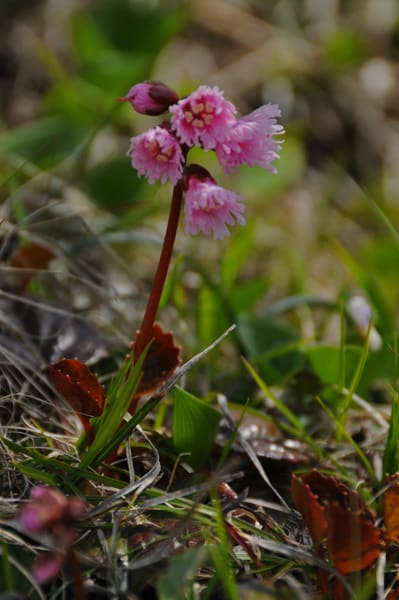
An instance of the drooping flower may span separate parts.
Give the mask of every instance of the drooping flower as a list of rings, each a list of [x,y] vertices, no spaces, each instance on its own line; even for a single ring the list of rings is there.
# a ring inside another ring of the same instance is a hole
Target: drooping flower
[[[32,571],[33,577],[40,583],[45,583],[50,581],[56,577],[62,568],[64,561],[64,554],[53,551],[45,554],[41,553],[38,557],[33,566]]]
[[[187,232],[195,235],[201,232],[207,235],[212,234],[214,239],[221,239],[230,234],[227,225],[232,226],[236,224],[245,225],[245,219],[243,215],[245,208],[242,197],[235,193],[219,186],[205,169],[197,165],[189,165],[185,180],[184,224]]]
[[[130,89],[126,96],[119,98],[120,102],[126,101],[130,102],[135,111],[139,113],[155,116],[165,113],[168,109],[170,105],[174,104],[178,101],[179,97],[177,93],[166,85],[161,82],[155,81],[146,81],[135,85]]]
[[[272,172],[276,172],[276,168],[272,166],[272,162],[279,157],[278,153],[281,147],[281,141],[273,139],[274,135],[284,133],[283,127],[277,123],[276,119],[282,113],[277,105],[268,104],[260,107],[249,114],[237,120],[235,124],[230,128],[225,139],[216,145],[216,152],[219,160],[228,174],[242,164],[252,166],[256,164]]]
[[[21,508],[20,519],[23,526],[26,531],[34,533],[44,531],[63,518],[68,506],[68,501],[66,497],[57,490],[51,488],[46,486],[38,486],[31,489],[31,500]]]
[[[50,487],[41,485],[31,489],[30,500],[22,508],[20,512],[20,523],[27,533],[46,534],[52,537],[54,549],[46,553],[40,553],[33,567],[33,573],[36,579],[43,583],[55,577],[61,568],[66,556],[76,539],[75,526],[79,520],[83,518],[87,509],[85,502],[79,497],[67,497],[57,490]]]
[[[182,174],[182,167],[184,159],[181,147],[175,136],[164,127],[156,126],[137,136],[131,138],[128,154],[131,158],[132,166],[138,171],[139,175],[145,175],[151,184],[160,179],[161,183],[165,183],[169,179],[174,186]]]
[[[171,127],[176,133],[181,142],[189,146],[196,145],[200,145],[207,149],[214,149],[217,143],[223,141],[227,134],[229,129],[236,121],[235,115],[236,109],[232,103],[224,99],[223,94],[217,87],[200,86],[198,89],[174,105],[170,106],[171,118]]]

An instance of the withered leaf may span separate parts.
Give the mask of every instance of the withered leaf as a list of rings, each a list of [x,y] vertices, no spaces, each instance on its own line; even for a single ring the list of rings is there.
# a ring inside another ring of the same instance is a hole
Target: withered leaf
[[[35,271],[39,269],[45,269],[48,265],[51,259],[54,258],[54,253],[47,247],[41,244],[33,242],[19,246],[11,257],[9,265],[15,269],[12,274],[12,278],[14,283],[14,287],[23,290],[27,285],[35,274]]]
[[[385,484],[388,486],[384,493],[384,518],[387,537],[391,541],[399,543],[399,473],[387,476]]]
[[[382,547],[381,532],[371,519],[369,515],[363,512],[355,512],[349,508],[343,507],[337,502],[333,500],[326,509],[328,523],[327,544],[330,555],[334,562],[335,568],[343,574],[355,572],[365,569],[376,561],[381,552]]]
[[[381,531],[374,523],[374,516],[364,503],[360,495],[332,476],[325,476],[315,469],[310,472],[301,476],[293,475],[291,489],[294,502],[301,513],[313,540],[316,545],[326,542],[330,556],[337,570],[344,574],[359,571],[372,564],[379,556],[382,546],[382,538]]]
[[[324,508],[317,494],[313,492],[310,484],[304,480],[306,476],[300,477],[293,473],[291,483],[291,492],[294,503],[301,514],[315,545],[321,544],[327,538],[327,521]]]

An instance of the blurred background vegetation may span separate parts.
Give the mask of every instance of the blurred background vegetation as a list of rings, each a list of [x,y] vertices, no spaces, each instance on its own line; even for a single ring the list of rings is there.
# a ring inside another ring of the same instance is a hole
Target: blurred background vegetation
[[[53,252],[51,266],[30,282],[27,291],[67,306],[88,318],[119,343],[127,344],[139,323],[157,260],[171,193],[169,186],[151,186],[137,178],[126,155],[130,137],[156,123],[154,118],[136,115],[129,106],[116,102],[132,85],[145,79],[160,79],[184,95],[201,84],[218,85],[243,114],[268,101],[281,105],[286,136],[276,175],[246,166],[227,178],[212,154],[199,151],[192,157],[206,165],[219,183],[247,197],[248,226],[236,230],[223,243],[186,235],[182,227],[178,234],[176,258],[163,300],[161,320],[174,329],[187,358],[211,341],[233,322],[238,322],[238,346],[224,349],[224,361],[204,368],[198,381],[203,392],[237,368],[239,351],[249,355],[272,383],[284,381],[305,366],[303,354],[295,351],[296,343],[335,345],[341,340],[341,306],[352,296],[361,295],[371,306],[379,334],[389,344],[394,333],[399,292],[398,266],[399,228],[399,6],[394,0],[2,0],[0,7],[0,97],[1,259],[6,266],[19,244],[38,242]],[[384,348],[371,357],[365,387],[374,376],[392,375],[394,367]],[[332,357],[310,355],[317,375],[334,380],[318,363],[327,364]],[[354,324],[346,333],[346,341],[364,343]],[[6,268],[2,276],[2,288],[16,290]]]

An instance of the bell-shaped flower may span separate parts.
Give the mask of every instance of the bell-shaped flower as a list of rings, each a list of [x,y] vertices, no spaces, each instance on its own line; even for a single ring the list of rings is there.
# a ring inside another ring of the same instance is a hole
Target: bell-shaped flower
[[[281,111],[277,105],[268,104],[260,107],[249,114],[237,120],[235,124],[230,128],[224,140],[216,145],[216,151],[218,158],[226,173],[229,173],[244,163],[250,166],[258,165],[272,172],[277,172],[272,162],[279,157],[278,153],[281,147],[281,141],[272,137],[277,134],[281,134],[285,131],[282,126],[278,124],[276,119],[280,116]]]
[[[87,507],[83,499],[76,497],[67,497],[57,490],[48,486],[40,485],[31,489],[30,499],[21,509],[19,517],[22,528],[28,533],[37,535],[46,534],[52,537],[54,547],[52,551],[40,553],[33,567],[33,573],[36,579],[43,583],[55,577],[61,569],[66,556],[76,540],[77,535],[75,529],[76,523],[86,515]]]
[[[181,142],[189,146],[195,145],[201,146],[205,149],[214,149],[218,143],[223,141],[227,134],[229,129],[236,121],[235,115],[236,109],[232,103],[224,99],[223,94],[217,87],[200,86],[197,90],[174,105],[170,107],[171,116],[171,127]]]
[[[230,234],[228,227],[236,224],[245,225],[245,219],[243,215],[245,208],[242,197],[235,193],[219,186],[205,169],[197,165],[190,165],[187,169],[185,177],[185,190],[184,223],[187,232],[196,235],[201,232],[207,235],[212,234],[214,239],[222,239]]]
[[[184,159],[180,144],[174,135],[165,128],[160,126],[156,126],[135,137],[131,138],[128,154],[131,158],[132,166],[137,170],[139,175],[143,175],[147,177],[148,181],[152,184],[158,179],[164,184],[168,179],[173,185],[181,178]]]

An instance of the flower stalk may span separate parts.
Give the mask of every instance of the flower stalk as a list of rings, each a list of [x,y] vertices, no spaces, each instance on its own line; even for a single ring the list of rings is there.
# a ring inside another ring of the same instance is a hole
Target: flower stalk
[[[186,158],[190,149],[195,146],[215,152],[226,173],[233,171],[241,164],[256,165],[274,172],[273,161],[278,158],[281,142],[272,138],[285,130],[276,122],[281,113],[279,107],[271,104],[262,106],[246,116],[237,119],[235,106],[225,98],[221,90],[203,85],[181,100],[176,92],[161,82],[155,81],[146,81],[135,85],[119,100],[129,102],[137,113],[151,115],[159,115],[169,112],[169,118],[141,134],[131,138],[128,154],[134,169],[151,183],[159,180],[163,183],[170,182],[174,187],[168,222],[160,258],[141,327],[134,342],[134,362],[138,359],[154,337],[154,324],[171,259],[184,196],[184,223],[187,233],[211,235],[216,241],[230,235],[229,226],[245,225],[245,205],[243,197],[219,186],[209,172],[201,166],[192,164],[186,166]]]
[[[177,232],[182,204],[183,196],[182,182],[180,179],[174,187],[168,221],[162,248],[151,292],[147,304],[141,328],[137,336],[134,351],[134,362],[136,362],[151,340],[152,336],[153,327],[169,267]]]

